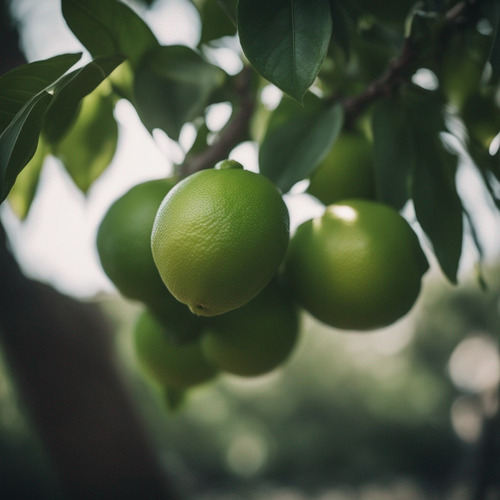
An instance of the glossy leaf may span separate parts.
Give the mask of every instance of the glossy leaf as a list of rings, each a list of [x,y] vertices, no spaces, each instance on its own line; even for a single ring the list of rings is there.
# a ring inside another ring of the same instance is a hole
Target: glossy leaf
[[[301,103],[307,90],[313,83],[321,67],[327,52],[332,32],[332,22],[328,0],[260,0],[238,0],[238,28],[240,40],[245,55],[258,73]]]
[[[195,140],[186,155],[186,159],[190,158],[189,157],[200,153],[207,148],[208,144],[208,139],[211,133],[211,132],[207,125],[204,119],[198,127],[196,131],[196,136]]]
[[[452,283],[456,283],[463,242],[463,207],[456,189],[455,177],[457,166],[457,156],[445,147],[441,134],[446,130],[441,104],[431,92],[414,91],[407,95],[406,103],[412,128],[412,140],[413,146],[411,152],[415,162],[412,180],[412,194],[417,220],[432,243],[434,252],[445,275]]]
[[[237,8],[238,0],[217,0],[218,3],[228,17],[235,26],[237,25]]]
[[[72,53],[55,56],[51,58],[22,65],[12,70],[4,75],[0,78],[0,133],[2,133],[14,117],[29,100],[44,89],[48,88],[78,61],[81,57],[81,53]]]
[[[497,14],[495,30],[494,38],[489,56],[489,62],[491,66],[492,72],[491,79],[496,82],[500,77],[500,6],[497,5]]]
[[[374,109],[372,117],[372,130],[374,146],[375,181],[377,198],[399,210],[403,207],[410,195],[409,190],[409,180],[414,168],[415,159],[413,149],[413,142],[411,126],[404,108],[397,99],[385,99],[378,102]]]
[[[500,211],[500,193],[498,188],[500,185],[500,155],[497,151],[496,155],[491,155],[486,147],[473,137],[469,137],[466,146],[473,162],[477,169],[492,200]]]
[[[331,148],[342,127],[343,119],[343,109],[338,105],[318,109],[315,105],[311,111],[308,107],[303,108],[296,104],[291,109],[286,102],[281,104],[275,112],[278,117],[271,119],[268,131],[261,145],[259,156],[260,171],[274,182],[285,194],[297,182],[308,177]]]
[[[114,105],[112,97],[95,92],[84,98],[77,120],[69,131],[55,147],[55,153],[60,158],[71,177],[81,191],[87,192],[95,180],[101,175],[111,162],[116,150],[118,135],[118,127],[113,113]]]
[[[158,45],[158,41],[146,23],[129,7],[118,0],[61,0],[62,13],[70,29],[95,59],[102,56],[120,55],[129,59],[132,64],[136,63],[146,51]]]
[[[44,114],[52,99],[52,95],[46,92],[41,92],[31,99],[17,114],[0,136],[0,203],[6,198],[18,175],[25,166],[32,158],[36,150]]]
[[[222,70],[204,60],[199,54],[184,46],[162,46],[149,51],[137,67],[134,85],[136,107],[139,115],[145,126],[151,131],[155,128],[159,128],[165,131],[170,138],[178,140],[181,128],[187,122],[191,121],[202,114],[213,91],[224,82],[224,74]]]
[[[338,0],[330,0],[330,4],[332,23],[332,38],[336,45],[340,47],[347,59],[350,53],[350,35],[349,30],[351,21],[348,15],[343,8],[343,2]]]
[[[91,62],[82,68],[78,69],[62,78],[60,82],[56,85],[52,102],[47,111],[44,123],[44,133],[45,137],[49,143],[55,143],[62,137],[67,130],[69,126],[73,123],[82,99],[96,89],[103,81],[124,59],[120,56],[111,56],[99,58]]]
[[[36,193],[42,168],[45,160],[49,152],[49,149],[40,137],[38,144],[34,155],[18,176],[9,194],[7,199],[14,213],[22,220],[26,219],[30,209]]]
[[[231,18],[227,14],[225,10],[227,6],[219,2],[219,0],[205,0],[200,7],[201,27],[202,27],[201,32],[200,43],[207,43],[225,36],[234,36],[236,33],[236,26]],[[236,1],[232,0],[232,8],[235,9]]]

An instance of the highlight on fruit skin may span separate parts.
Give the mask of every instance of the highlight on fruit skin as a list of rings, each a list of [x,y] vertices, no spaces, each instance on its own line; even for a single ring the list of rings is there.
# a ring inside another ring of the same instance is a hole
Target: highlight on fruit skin
[[[336,328],[351,330],[371,330],[388,326],[404,316],[411,310],[420,293],[422,277],[429,267],[417,237],[408,223],[395,209],[381,203],[365,200],[346,200],[326,207],[323,215],[307,221],[300,225],[291,239],[285,262],[285,275],[300,305],[319,321]]]
[[[244,305],[262,291],[276,273],[284,257],[289,239],[289,214],[280,192],[272,182],[263,175],[239,168],[237,164],[226,164],[225,168],[213,168],[195,173],[178,183],[167,195],[161,204],[154,222],[151,238],[151,246],[154,260],[163,281],[168,289],[176,299],[187,305],[194,314],[209,317],[225,313]]]

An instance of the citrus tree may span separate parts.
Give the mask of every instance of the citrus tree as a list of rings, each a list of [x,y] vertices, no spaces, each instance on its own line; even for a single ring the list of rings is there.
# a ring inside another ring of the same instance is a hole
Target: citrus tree
[[[81,43],[82,52],[63,54],[17,66],[0,77],[0,199],[21,219],[28,217],[45,160],[49,155],[58,157],[76,186],[86,194],[110,164],[117,148],[118,128],[113,112],[118,100],[129,100],[148,133],[159,129],[178,144],[187,125],[195,132],[170,178],[141,183],[114,202],[100,225],[96,244],[103,269],[124,297],[141,303],[145,310],[135,330],[137,355],[147,374],[166,390],[174,407],[188,388],[224,372],[254,377],[279,367],[289,358],[300,333],[299,312],[306,312],[330,327],[346,330],[374,330],[396,322],[410,311],[421,293],[422,281],[432,259],[449,282],[457,285],[463,246],[472,242],[478,256],[478,281],[485,285],[481,269],[482,249],[474,209],[456,178],[465,160],[481,183],[485,203],[493,213],[500,208],[500,167],[497,138],[500,127],[500,6],[496,0],[347,1],[343,0],[192,0],[202,22],[197,46],[163,45],[141,15],[149,2],[124,3],[117,0],[61,0],[60,7],[68,28]],[[306,192],[325,206],[323,214],[291,230],[286,198]],[[250,140],[258,151],[258,174],[231,159],[234,148]],[[212,131],[208,118],[212,105],[226,102],[232,113],[221,130]],[[213,53],[228,47],[241,59],[238,69],[229,71]]]

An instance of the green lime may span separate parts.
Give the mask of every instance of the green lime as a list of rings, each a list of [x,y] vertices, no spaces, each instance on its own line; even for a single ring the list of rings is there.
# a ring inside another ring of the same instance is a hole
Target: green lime
[[[244,306],[224,314],[207,320],[207,329],[202,336],[202,348],[207,358],[222,371],[241,376],[255,376],[267,373],[282,365],[290,356],[297,342],[299,328],[297,308],[288,294],[273,282],[258,295]]]
[[[343,199],[352,198],[361,198],[370,199],[375,197],[374,167],[372,145],[363,133],[350,131],[340,135],[330,151],[311,177],[308,193],[314,196],[326,205],[331,204]]]
[[[135,186],[113,203],[100,224],[97,236],[97,249],[103,269],[122,295],[128,298],[140,301],[147,305],[162,322],[181,339],[186,340],[197,334],[200,328],[199,320],[182,304],[173,297],[162,282],[152,256],[151,247],[151,232],[156,212],[166,194],[175,184],[174,179],[158,179],[144,182]]]
[[[300,304],[317,319],[336,328],[359,330],[368,330],[388,326],[409,312],[420,293],[422,277],[428,266],[417,237],[407,222],[397,211],[386,205],[368,200],[348,200],[328,206],[322,216],[307,221],[299,226],[290,243],[285,266],[287,276]]]
[[[200,171],[183,180],[169,192],[158,210],[152,233],[152,248],[154,260],[166,286],[179,301],[188,305],[193,313],[203,316],[212,316],[224,313],[241,306],[253,298],[268,284],[280,265],[285,254],[289,238],[289,214],[281,195],[272,182],[262,175],[238,168],[222,168]]]
[[[139,364],[148,376],[160,385],[172,388],[184,388],[200,384],[215,377],[217,371],[212,364],[208,362],[201,350],[201,346],[198,340],[180,344],[171,341],[170,332],[148,311],[144,311],[140,315],[135,326],[133,339],[135,353]]]

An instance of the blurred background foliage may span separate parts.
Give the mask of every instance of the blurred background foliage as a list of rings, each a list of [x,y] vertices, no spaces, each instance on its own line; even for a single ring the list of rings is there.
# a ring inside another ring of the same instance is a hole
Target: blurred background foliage
[[[345,333],[326,328],[304,315],[302,338],[291,360],[280,370],[254,380],[225,375],[192,391],[179,409],[170,411],[160,388],[150,384],[137,367],[131,345],[131,329],[139,308],[112,295],[101,297],[101,305],[117,323],[117,354],[123,377],[139,409],[163,464],[173,478],[182,497],[204,500],[245,499],[390,500],[500,498],[500,427],[498,423],[498,393],[500,377],[498,338],[500,327],[500,266],[485,270],[489,289],[482,291],[474,280],[455,289],[429,275],[425,292],[410,315],[388,329],[370,333]],[[42,447],[27,418],[5,367],[0,374],[0,481],[14,492],[28,489],[39,498],[59,498],[53,477]]]
[[[169,410],[161,390],[148,382],[137,368],[131,345],[132,328],[139,308],[113,294],[96,298],[116,324],[116,353],[121,375],[149,431],[153,445],[183,498],[202,500],[491,500],[500,499],[500,426],[498,408],[500,369],[498,338],[500,330],[500,265],[482,270],[489,289],[481,291],[475,279],[454,288],[427,275],[426,290],[410,315],[386,330],[370,333],[344,333],[327,328],[304,315],[301,343],[288,364],[269,376],[248,380],[226,375],[189,393],[183,405],[175,411]],[[60,499],[62,495],[41,438],[36,433],[13,380],[0,355],[0,498]],[[393,46],[375,30],[367,28],[359,42],[363,46],[358,63],[362,84],[372,80],[395,54]],[[359,91],[348,78],[344,83],[355,92]],[[49,24],[36,22],[40,29]]]

